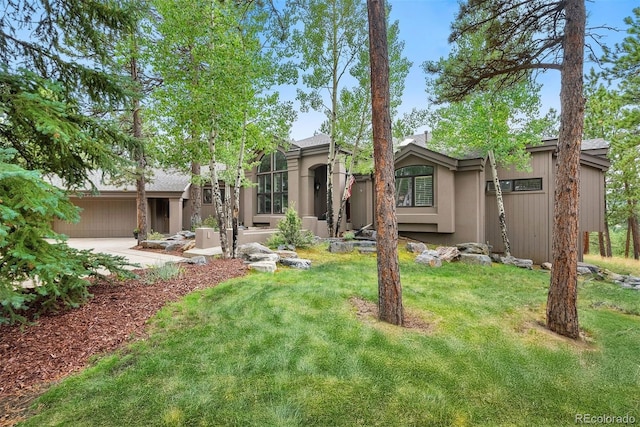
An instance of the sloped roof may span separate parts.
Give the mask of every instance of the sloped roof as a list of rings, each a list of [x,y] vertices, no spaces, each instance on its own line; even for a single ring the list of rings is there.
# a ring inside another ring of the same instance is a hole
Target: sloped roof
[[[151,192],[182,192],[187,188],[190,183],[190,176],[181,171],[171,170],[153,169],[151,176],[146,184],[146,191]],[[135,190],[135,183],[125,184],[111,182],[103,176],[102,171],[91,171],[89,174],[89,179],[96,187],[99,192]],[[63,188],[62,180],[58,177],[51,177],[50,181],[55,187]],[[91,191],[91,184],[87,182],[79,191]]]
[[[587,139],[582,141],[581,148],[583,151],[586,150],[591,150],[608,149],[610,145],[608,141],[607,141],[602,138],[598,138],[594,139]]]
[[[434,143],[432,139],[432,135],[427,132],[422,133],[405,137],[405,139],[399,143],[399,147],[405,147],[411,144],[414,144],[420,147],[429,149],[430,150],[458,160],[467,160],[480,158],[484,157],[476,150],[471,150],[465,153],[461,153],[443,144]]]
[[[327,144],[327,146],[330,142],[330,138],[327,134],[319,133],[314,136],[297,141],[292,141],[292,146],[296,146],[299,148],[305,148],[319,146]]]

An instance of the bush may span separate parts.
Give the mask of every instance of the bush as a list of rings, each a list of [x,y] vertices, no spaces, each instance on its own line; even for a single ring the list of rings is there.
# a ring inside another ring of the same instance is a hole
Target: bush
[[[179,276],[185,271],[184,267],[176,263],[172,262],[167,262],[167,263],[155,265],[148,268],[146,273],[144,277],[144,282],[149,285],[153,284],[161,280],[169,280],[175,277]]]
[[[152,229],[151,231],[147,236],[147,240],[164,240],[165,237],[164,234],[158,232],[154,232]]]
[[[355,235],[354,233],[349,231],[350,232],[344,232],[342,238],[343,236],[343,240],[348,241],[354,240],[355,239]]]
[[[78,306],[90,296],[87,288],[91,283],[86,277],[99,275],[102,268],[124,277],[136,276],[124,268],[129,264],[124,257],[93,253],[88,250],[79,250],[68,247],[63,237],[51,230],[55,219],[76,223],[79,219],[78,210],[60,190],[44,181],[38,172],[26,170],[17,165],[6,163],[11,154],[4,150],[0,149],[0,324],[27,321],[25,312],[36,314],[43,312]],[[30,281],[35,284],[34,288],[24,288],[23,284]]]
[[[311,232],[302,230],[302,222],[294,207],[290,206],[285,213],[285,217],[278,222],[278,232],[271,237],[266,243],[269,247],[287,246],[303,248],[311,245],[314,241],[314,237]]]

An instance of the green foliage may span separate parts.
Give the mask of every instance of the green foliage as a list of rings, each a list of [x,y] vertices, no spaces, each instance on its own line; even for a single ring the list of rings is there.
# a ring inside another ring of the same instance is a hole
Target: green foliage
[[[69,248],[64,242],[63,237],[52,230],[51,226],[54,220],[73,222],[79,221],[78,210],[61,191],[44,181],[38,172],[26,170],[17,165],[8,163],[12,155],[12,151],[0,149],[0,323],[26,320],[22,314],[27,310],[38,312],[57,309],[66,306],[76,306],[89,297],[87,276],[97,276],[99,270],[105,268],[117,274],[131,276],[123,267],[127,264],[123,257],[114,257]],[[34,289],[23,288],[23,283],[32,282]]]
[[[267,245],[271,247],[277,247],[282,245],[297,248],[302,248],[310,246],[314,241],[314,235],[309,231],[302,231],[302,221],[293,206],[289,206],[285,213],[285,217],[278,222],[278,232],[273,235],[267,242]]]
[[[154,232],[152,229],[151,231],[147,236],[147,240],[164,240],[165,237],[164,234],[158,232]]]
[[[355,238],[355,234],[352,232],[344,232],[342,238],[346,241],[354,240]]]
[[[181,276],[185,271],[184,267],[177,263],[171,262],[167,262],[161,264],[150,266],[146,271],[144,275],[144,282],[149,285],[155,284],[156,282],[169,280],[173,278]]]

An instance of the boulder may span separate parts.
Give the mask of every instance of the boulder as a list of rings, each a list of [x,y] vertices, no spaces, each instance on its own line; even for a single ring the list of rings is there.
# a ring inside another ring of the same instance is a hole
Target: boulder
[[[625,276],[616,273],[605,269],[604,271],[603,271],[607,279],[616,282],[620,282],[624,281],[625,277]]]
[[[507,257],[501,257],[500,262],[507,265],[513,265],[520,268],[531,269],[529,270],[533,269],[533,261],[529,259],[522,259],[511,256]]]
[[[578,270],[579,274],[599,274],[600,272],[600,268],[594,265],[582,262],[578,262]],[[584,273],[580,273],[581,269],[583,269],[581,270],[586,272]]]
[[[354,242],[352,241],[332,241],[329,246],[329,252],[334,253],[347,253],[353,251],[354,247]]]
[[[406,245],[406,250],[411,253],[416,253],[420,254],[427,250],[427,245],[421,242],[408,242]]]
[[[441,267],[442,263],[441,259],[439,257],[435,256],[431,253],[429,253],[433,251],[425,251],[415,258],[415,262],[420,264],[427,265],[431,267]]]
[[[164,240],[146,240],[142,242],[141,241],[141,245],[145,248],[154,249],[165,249],[171,242]]]
[[[185,259],[180,261],[181,263],[199,265],[206,265],[207,263],[207,258],[204,256],[194,256],[196,257],[189,258],[185,258]]]
[[[461,253],[459,259],[460,262],[467,264],[476,265],[491,266],[492,262],[491,258],[485,254],[477,254]]]
[[[459,257],[460,253],[457,247],[438,247],[436,250],[437,253],[439,258],[444,261],[450,262],[455,260]]]
[[[284,258],[280,259],[280,264],[290,267],[300,269],[309,269],[311,266],[311,260],[298,258]]]
[[[294,251],[290,250],[281,250],[279,249],[274,252],[281,258],[279,259],[290,258],[298,258],[298,254]]]
[[[238,254],[242,257],[246,259],[249,254],[260,253],[268,253],[266,254],[275,253],[271,249],[259,243],[253,242],[251,243],[243,244],[238,247]]]
[[[184,244],[182,246],[182,251],[187,251],[195,248],[195,240],[189,240]]]
[[[549,262],[545,262],[541,264],[541,268],[545,270],[551,271],[552,268],[552,264]]]
[[[250,263],[265,261],[278,262],[280,258],[276,253],[252,253],[245,256],[245,259]]]
[[[183,245],[183,243],[178,241],[170,241],[168,245],[163,249],[168,252],[174,251],[177,251],[181,249]]]
[[[276,271],[277,267],[276,268],[276,263],[272,261],[258,261],[260,262],[256,262],[248,264],[248,268],[259,272],[273,273]]]
[[[490,252],[487,244],[481,243],[470,242],[466,243],[461,243],[456,245],[460,253],[473,254],[486,255],[488,256]]]

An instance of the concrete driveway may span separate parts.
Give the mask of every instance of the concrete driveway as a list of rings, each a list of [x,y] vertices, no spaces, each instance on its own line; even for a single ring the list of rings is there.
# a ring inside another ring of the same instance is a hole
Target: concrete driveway
[[[179,261],[185,258],[167,254],[130,249],[136,246],[137,242],[134,238],[69,238],[67,242],[69,246],[78,249],[89,249],[93,251],[115,255],[124,256],[129,262],[138,264],[145,268],[151,266],[157,265],[172,261]]]

